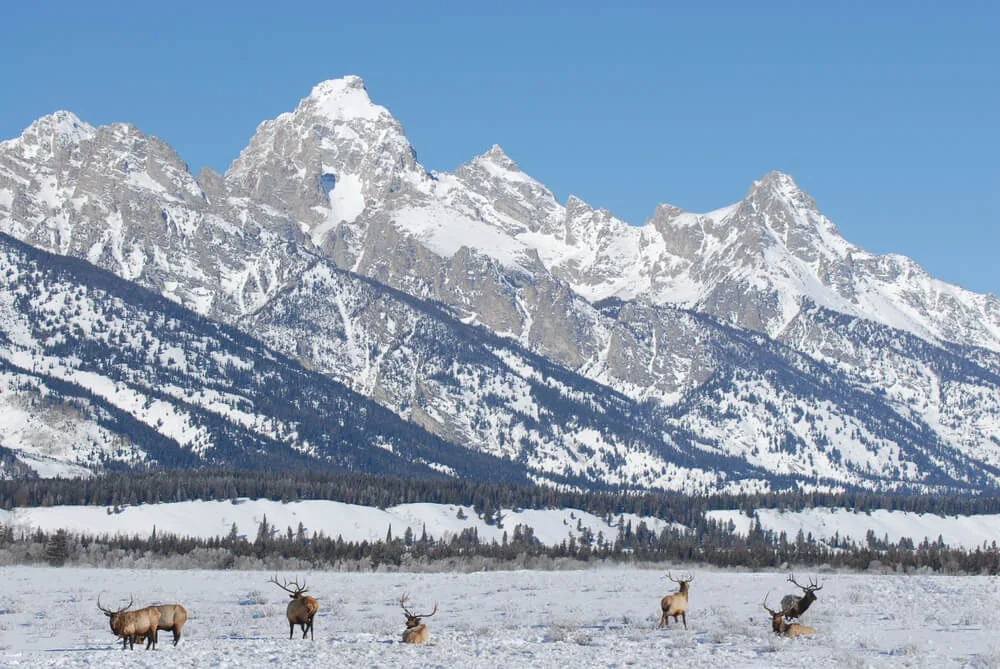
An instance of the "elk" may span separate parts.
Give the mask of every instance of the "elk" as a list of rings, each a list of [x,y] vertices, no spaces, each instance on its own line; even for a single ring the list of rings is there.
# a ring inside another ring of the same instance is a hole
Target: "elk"
[[[279,583],[276,578],[268,580],[289,593],[292,600],[286,608],[286,616],[290,626],[290,640],[293,636],[295,624],[301,625],[304,640],[309,633],[311,639],[314,639],[313,621],[319,606],[318,601],[311,596],[303,596],[307,591],[305,582],[300,586],[297,581]]]
[[[97,604],[100,610],[108,616],[110,628],[115,635],[123,639],[123,650],[127,647],[133,650],[135,641],[147,637],[147,644],[146,649],[155,648],[157,641],[157,628],[160,622],[161,611],[155,607],[147,607],[133,611],[128,610],[132,605],[134,600],[130,596],[130,602],[123,608],[116,610],[107,609],[101,605],[99,596]]]
[[[180,604],[166,604],[154,606],[160,611],[160,618],[157,626],[157,630],[173,631],[173,645],[176,646],[181,638],[181,631],[187,619],[188,613],[186,609]]]
[[[772,621],[772,631],[776,634],[787,637],[792,638],[802,635],[815,635],[815,629],[811,627],[797,623],[790,623],[786,621],[786,610],[776,611],[770,609],[766,603],[767,596],[765,596],[763,604],[764,609],[771,615]]]
[[[675,624],[679,615],[682,619],[686,630],[686,611],[688,603],[688,596],[690,584],[693,580],[693,576],[686,579],[673,579],[669,571],[666,577],[670,580],[679,584],[679,590],[675,593],[669,594],[663,597],[661,601],[661,608],[662,612],[660,622],[660,627],[668,626],[668,616],[673,616]]]
[[[810,579],[808,586],[804,586],[795,582],[794,575],[790,575],[787,580],[804,591],[801,597],[790,594],[782,598],[781,602],[783,614],[788,621],[800,617],[817,598],[814,592],[822,588],[817,581]]]
[[[405,643],[414,643],[421,644],[427,642],[429,635],[429,630],[426,624],[421,622],[422,618],[434,616],[438,609],[438,605],[436,602],[433,609],[429,614],[414,614],[409,611],[406,605],[408,595],[404,593],[400,599],[400,604],[407,619],[406,624],[406,628],[403,633],[402,640]]]

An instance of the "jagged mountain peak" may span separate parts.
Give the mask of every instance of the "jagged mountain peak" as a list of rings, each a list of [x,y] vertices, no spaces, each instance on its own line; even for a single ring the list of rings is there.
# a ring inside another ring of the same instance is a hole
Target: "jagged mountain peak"
[[[372,102],[364,82],[360,76],[350,75],[342,78],[326,80],[314,86],[309,96],[301,101],[296,113],[304,112],[318,115],[334,121],[342,121],[354,119],[363,119],[374,120],[384,116],[391,116],[387,109]]]
[[[94,127],[84,122],[71,112],[64,110],[60,110],[39,118],[23,131],[20,137],[0,143],[12,148],[18,147],[25,158],[34,159],[38,157],[40,152],[45,151],[54,154],[68,147],[93,138],[97,131]]]
[[[494,144],[490,149],[473,160],[474,163],[483,161],[487,161],[492,164],[513,172],[520,172],[520,169],[515,161],[507,155],[504,151],[498,144]]]
[[[765,207],[773,203],[782,204],[795,211],[806,213],[818,213],[818,209],[814,200],[799,186],[791,175],[777,171],[772,171],[759,180],[755,181],[743,201]]]

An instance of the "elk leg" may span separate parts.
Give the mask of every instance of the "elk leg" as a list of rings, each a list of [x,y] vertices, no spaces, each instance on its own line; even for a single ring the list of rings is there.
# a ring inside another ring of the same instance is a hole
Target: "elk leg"
[[[173,644],[175,646],[177,645],[181,637],[181,631],[178,629],[174,629],[173,634],[174,639]]]
[[[293,638],[295,622],[290,622],[290,634],[289,639]]]
[[[684,628],[687,629],[686,620],[686,612],[685,612],[681,614],[683,622]]]

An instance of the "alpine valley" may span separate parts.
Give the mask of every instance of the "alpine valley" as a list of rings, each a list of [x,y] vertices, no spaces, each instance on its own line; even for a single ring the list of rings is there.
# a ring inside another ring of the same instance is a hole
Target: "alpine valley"
[[[770,173],[751,185],[743,201],[700,215],[662,204],[643,226],[632,226],[571,196],[564,205],[496,146],[449,174],[425,171],[395,117],[371,100],[360,77],[320,82],[295,110],[263,123],[224,175],[205,169],[195,177],[169,145],[125,123],[94,128],[67,111],[42,118],[0,148],[0,465],[4,476],[79,475],[111,469],[223,466],[270,470],[304,468],[556,484],[580,488],[735,492],[801,489],[936,493],[996,493],[1000,488],[1000,299],[935,280],[907,257],[875,255],[848,243],[788,174]]]

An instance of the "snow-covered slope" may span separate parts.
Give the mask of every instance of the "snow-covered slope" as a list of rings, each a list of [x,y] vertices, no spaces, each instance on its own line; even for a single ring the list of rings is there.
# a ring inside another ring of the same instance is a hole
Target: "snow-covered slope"
[[[0,524],[29,533],[39,529],[49,534],[61,529],[77,534],[148,537],[155,533],[209,539],[230,535],[235,525],[236,534],[253,542],[264,519],[277,534],[298,533],[300,524],[308,537],[314,533],[351,542],[384,540],[387,534],[400,538],[408,532],[419,538],[424,531],[430,539],[448,541],[466,531],[474,530],[481,543],[501,542],[504,534],[511,535],[517,524],[532,529],[532,536],[545,546],[556,546],[572,538],[578,542],[583,535],[613,537],[618,533],[618,514],[610,524],[606,519],[578,509],[498,509],[501,524],[488,523],[469,506],[426,503],[404,504],[382,509],[326,500],[281,501],[239,498],[231,500],[143,504],[118,508],[89,506],[18,507],[8,511],[0,510]],[[969,551],[992,543],[1000,530],[1000,515],[941,516],[900,511],[876,510],[861,512],[842,509],[812,508],[796,512],[757,508],[754,514],[762,529],[785,534],[793,542],[799,531],[817,541],[829,542],[835,535],[842,541],[865,545],[870,532],[880,541],[886,537],[892,544],[909,537],[914,543],[942,541],[944,546]],[[753,521],[743,510],[707,511],[706,517],[724,524],[732,522],[735,533],[746,535]],[[657,518],[623,513],[621,519],[637,528],[641,522],[656,535],[671,524]]]

